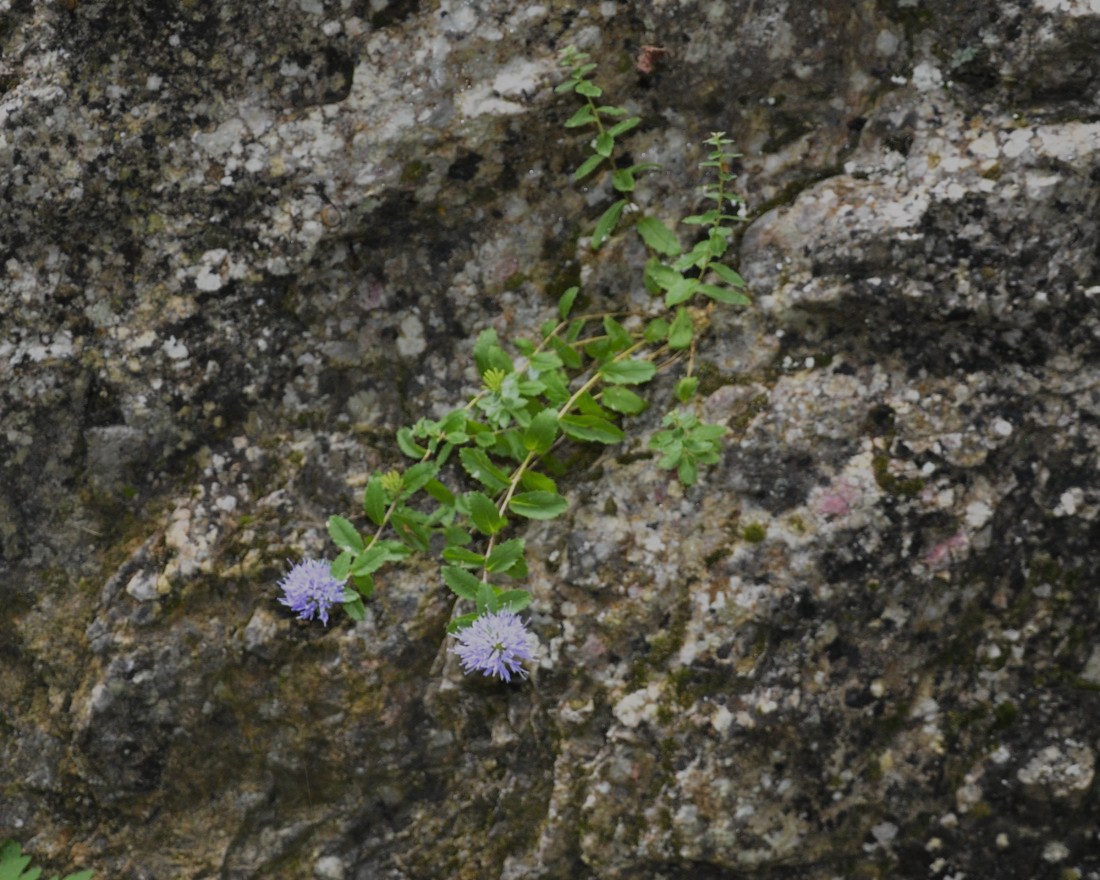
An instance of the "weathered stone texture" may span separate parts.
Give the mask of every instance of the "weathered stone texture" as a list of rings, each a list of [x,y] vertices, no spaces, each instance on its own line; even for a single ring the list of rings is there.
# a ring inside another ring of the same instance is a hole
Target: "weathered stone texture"
[[[0,829],[60,871],[79,863],[116,878],[774,878],[895,877],[1100,878],[1097,784],[1100,383],[1100,172],[1100,6],[1085,0],[946,2],[566,2],[283,0],[255,3],[0,0],[0,645]],[[397,463],[391,432],[420,415],[441,415],[475,386],[471,341],[487,325],[507,334],[538,326],[573,282],[594,309],[645,305],[641,247],[626,234],[593,256],[584,239],[611,192],[569,180],[586,147],[561,125],[574,106],[554,93],[557,51],[571,42],[593,53],[606,94],[646,119],[626,144],[635,159],[664,165],[639,188],[639,204],[669,221],[695,210],[701,139],[728,130],[744,154],[739,182],[752,211],[735,260],[755,294],[751,309],[717,311],[699,357],[708,416],[732,427],[724,460],[685,492],[647,454],[648,413],[625,446],[588,461],[566,488],[574,505],[564,519],[530,526],[532,621],[544,651],[533,681],[509,688],[463,677],[443,635],[452,602],[429,561],[387,577],[364,622],[309,627],[273,601],[286,559],[326,554],[325,516],[354,514],[367,473]],[[634,69],[643,44],[669,49],[650,75]]]

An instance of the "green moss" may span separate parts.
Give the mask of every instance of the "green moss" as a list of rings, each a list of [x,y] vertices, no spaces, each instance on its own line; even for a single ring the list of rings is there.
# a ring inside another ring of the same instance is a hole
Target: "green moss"
[[[912,498],[919,494],[925,485],[925,481],[918,477],[905,478],[891,473],[889,468],[890,458],[883,453],[874,457],[872,465],[876,482],[885,493],[895,497]]]
[[[757,523],[750,523],[745,526],[742,531],[742,535],[745,541],[754,544],[761,543],[765,539],[767,532],[767,528],[765,524]]]
[[[991,732],[995,732],[1003,730],[1012,725],[1016,720],[1018,713],[1017,707],[1010,701],[1004,701],[996,706],[993,715],[993,723],[991,727]]]
[[[404,184],[416,184],[422,181],[426,176],[430,168],[426,163],[418,159],[414,159],[404,165],[400,175],[400,181]]]
[[[515,291],[522,287],[527,280],[527,275],[522,272],[515,272],[506,279],[503,284],[504,291]]]

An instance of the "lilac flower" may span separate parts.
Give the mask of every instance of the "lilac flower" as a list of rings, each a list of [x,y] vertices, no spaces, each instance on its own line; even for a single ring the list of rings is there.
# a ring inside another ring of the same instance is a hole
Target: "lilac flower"
[[[451,652],[458,655],[466,674],[479,669],[487,676],[494,675],[509,683],[513,673],[526,680],[528,674],[521,664],[523,660],[532,661],[538,643],[536,637],[526,629],[526,625],[513,611],[504,610],[482,615],[467,627],[454,634],[461,644],[451,648]]]
[[[278,601],[297,613],[300,619],[310,620],[316,614],[327,627],[330,606],[342,602],[344,584],[331,576],[330,565],[327,561],[306,559],[291,568],[279,585],[283,590],[285,596]]]

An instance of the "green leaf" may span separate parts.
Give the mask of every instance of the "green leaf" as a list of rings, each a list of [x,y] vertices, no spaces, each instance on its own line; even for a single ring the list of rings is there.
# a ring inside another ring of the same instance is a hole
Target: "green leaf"
[[[643,240],[649,248],[667,256],[676,256],[681,253],[682,248],[676,235],[660,220],[654,217],[643,217],[637,222],[636,227]]]
[[[344,597],[342,601],[342,608],[353,621],[361,621],[365,619],[365,608],[360,595],[352,590],[345,590]]]
[[[335,544],[342,550],[356,553],[362,551],[364,547],[362,539],[354,525],[342,517],[333,515],[329,518],[327,524],[329,533]]]
[[[590,104],[586,104],[574,113],[572,117],[564,123],[564,127],[569,128],[578,127],[597,120]]]
[[[697,477],[697,467],[693,459],[685,458],[679,462],[678,470],[678,476],[681,483],[685,486],[691,486],[695,484]]]
[[[569,288],[564,292],[559,300],[558,307],[558,312],[560,317],[563,321],[567,318],[577,296],[579,292],[579,288],[575,286]]]
[[[555,337],[551,339],[551,344],[555,351],[562,360],[564,365],[570,369],[578,369],[581,365],[583,361],[581,355],[572,347],[563,341]]]
[[[445,583],[455,594],[462,598],[472,601],[476,599],[479,584],[479,580],[475,575],[455,566],[443,566],[442,571],[442,576]]]
[[[483,450],[468,447],[460,450],[459,456],[463,467],[469,475],[482,484],[491,491],[496,492],[505,490],[509,485],[508,475],[502,470],[495,466]]]
[[[425,461],[416,464],[407,469],[402,476],[403,489],[400,498],[405,499],[426,486],[435,476],[438,470],[436,463],[432,461]]]
[[[486,558],[483,554],[479,554],[462,547],[456,547],[452,546],[445,548],[442,552],[442,556],[446,561],[456,563],[463,566],[484,566],[486,562]]]
[[[609,421],[594,415],[566,415],[559,418],[559,424],[564,432],[575,439],[598,442],[608,444],[620,442],[624,437],[623,431]]]
[[[411,429],[405,427],[398,431],[396,437],[399,447],[404,454],[409,457],[418,459],[422,458],[428,451],[416,443],[413,439]]]
[[[415,518],[416,514],[406,507],[394,513],[390,522],[401,539],[407,550],[413,550],[421,552],[428,552],[431,538],[431,531]]]
[[[648,263],[645,270],[647,279],[651,279],[658,289],[668,291],[676,284],[683,281],[683,274],[675,270],[668,266],[653,260]]]
[[[708,267],[724,281],[731,286],[744,288],[745,284],[744,279],[736,272],[723,264],[715,263]]]
[[[601,395],[601,402],[610,409],[616,412],[628,415],[632,415],[642,412],[646,406],[645,400],[635,393],[619,386],[613,386],[605,388]]]
[[[604,105],[597,108],[599,114],[613,117],[615,118],[625,116],[628,112],[625,108],[609,105]]]
[[[660,317],[647,323],[643,335],[645,342],[653,344],[654,343],[663,342],[667,337],[669,329],[669,323]]]
[[[477,592],[475,598],[476,606],[479,614],[483,614],[489,609],[489,605],[495,597],[497,591],[490,585],[482,580],[477,586]]]
[[[436,479],[431,479],[425,485],[425,490],[430,496],[441,504],[447,507],[453,507],[455,500],[454,494],[442,483]]]
[[[586,416],[595,416],[605,419],[609,417],[610,413],[599,404],[589,392],[585,392],[577,398],[576,405],[580,412]],[[559,418],[559,425],[561,420]]]
[[[528,606],[532,599],[531,594],[525,590],[508,590],[498,593],[490,602],[490,610],[496,612],[507,609],[513,612],[519,612]]]
[[[500,346],[498,338],[494,329],[488,328],[479,333],[474,348],[473,353],[479,374],[483,376],[487,371],[494,369],[502,371],[506,374],[513,372],[514,368],[512,361]]]
[[[548,408],[540,411],[534,416],[524,432],[523,441],[524,447],[529,451],[541,454],[549,450],[558,435],[558,423],[556,411]]]
[[[624,351],[631,346],[633,341],[630,335],[622,325],[613,317],[609,315],[604,317],[603,324],[605,332],[613,349],[620,352]]]
[[[520,478],[521,485],[526,489],[534,491],[535,490],[557,493],[557,487],[554,481],[549,477],[536,471],[526,470]]]
[[[349,550],[345,550],[339,554],[330,566],[330,573],[333,578],[338,581],[344,581],[348,578],[352,561],[355,557],[355,553]]]
[[[485,566],[488,572],[507,572],[524,556],[525,544],[523,539],[512,539],[501,544],[492,550]]]
[[[687,309],[680,307],[677,311],[676,316],[669,330],[668,341],[669,348],[673,350],[681,350],[690,346],[693,335],[693,326],[690,314]]]
[[[626,359],[628,360],[612,361],[601,366],[599,371],[604,380],[612,384],[640,384],[648,381],[656,374],[656,367],[651,361],[636,359]]]
[[[690,299],[699,287],[700,283],[697,278],[684,278],[672,285],[666,294],[665,303],[667,307],[678,305]]]
[[[604,156],[598,154],[594,154],[584,161],[576,170],[573,175],[574,181],[579,181],[589,174],[605,160]]]
[[[632,171],[629,169],[617,169],[612,172],[612,184],[615,190],[619,192],[628,193],[634,190],[636,185]]]
[[[576,84],[576,92],[582,96],[594,98],[602,95],[602,90],[594,84],[586,80],[584,80]]]
[[[444,534],[446,541],[449,546],[463,546],[472,543],[473,539],[472,535],[466,530],[456,526],[449,526],[444,529]]]
[[[517,494],[510,499],[509,508],[515,513],[530,519],[542,520],[551,519],[559,515],[567,509],[569,503],[561,496],[553,493],[542,491],[531,491]]]
[[[479,531],[489,536],[496,534],[507,524],[507,520],[499,514],[495,505],[487,496],[479,492],[470,492],[463,496],[472,521]]]
[[[677,382],[674,393],[676,397],[681,403],[685,403],[693,397],[698,387],[698,379],[695,377],[686,377]]]
[[[374,592],[374,579],[369,575],[360,575],[352,578],[352,582],[361,595],[367,598],[371,597]]]
[[[371,574],[378,570],[387,562],[400,560],[405,558],[411,553],[410,549],[399,542],[390,540],[391,541],[379,541],[359,554],[351,565],[350,573],[354,576],[358,576]]]
[[[552,352],[538,352],[531,355],[529,362],[529,369],[536,372],[541,375],[559,368],[563,366],[563,362],[558,354]]]
[[[612,204],[601,216],[593,233],[591,246],[594,250],[599,248],[614,229],[627,203],[624,198]]]
[[[725,287],[720,287],[712,284],[702,283],[698,288],[699,292],[717,301],[727,304],[746,305],[751,302],[749,298],[742,293]]]
[[[608,130],[608,134],[615,138],[631,130],[641,123],[641,118],[635,116],[622,120],[614,125]]]
[[[471,625],[480,615],[475,612],[462,615],[453,619],[447,626],[447,633],[453,635]]]
[[[603,131],[597,137],[594,144],[594,149],[597,154],[606,158],[610,156],[614,148],[614,137],[607,131]]]
[[[363,502],[365,511],[372,522],[380,527],[384,522],[386,507],[386,500],[381,477],[377,473],[371,476],[365,489]]]

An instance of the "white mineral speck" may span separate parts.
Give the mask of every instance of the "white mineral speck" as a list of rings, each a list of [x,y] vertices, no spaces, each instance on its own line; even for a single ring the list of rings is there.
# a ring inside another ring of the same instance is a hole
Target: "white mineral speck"
[[[404,357],[411,357],[416,356],[424,352],[427,346],[423,336],[423,326],[420,320],[414,315],[409,315],[400,322],[400,333],[397,340],[397,347],[400,354]]]
[[[1007,437],[1011,435],[1013,431],[1013,427],[1011,423],[1002,418],[997,418],[993,424],[993,430],[998,436]]]
[[[1045,846],[1043,852],[1043,859],[1049,863],[1057,863],[1062,861],[1069,856],[1069,850],[1063,843],[1056,841],[1052,841]]]
[[[185,344],[172,336],[162,346],[163,350],[168,357],[173,360],[181,360],[187,358],[189,353]]]

